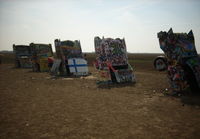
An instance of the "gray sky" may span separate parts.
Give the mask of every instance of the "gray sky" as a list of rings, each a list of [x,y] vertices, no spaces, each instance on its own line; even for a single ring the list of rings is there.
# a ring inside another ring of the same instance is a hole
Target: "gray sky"
[[[0,0],[0,50],[12,50],[12,44],[22,44],[27,45],[32,42],[37,43],[51,43],[54,51],[54,39],[58,38],[62,40],[80,40],[84,52],[90,52],[94,51],[94,36],[118,38],[125,38],[128,52],[136,52],[158,53],[162,52],[158,45],[157,32],[161,31],[168,31],[172,27],[175,32],[189,32],[191,28],[195,34],[196,47],[199,54],[200,52],[200,0]]]

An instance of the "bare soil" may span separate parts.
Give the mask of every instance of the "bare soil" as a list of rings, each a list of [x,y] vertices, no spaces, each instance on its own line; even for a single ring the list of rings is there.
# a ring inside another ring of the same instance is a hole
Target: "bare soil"
[[[47,73],[35,73],[28,69],[15,69],[12,64],[2,64],[0,67],[0,138],[3,139],[17,138],[22,139],[32,139],[43,138],[53,139],[72,138],[82,139],[117,138],[121,139],[144,138],[192,138],[200,138],[200,108],[199,104],[200,96],[189,96],[175,97],[163,95],[164,93],[169,92],[169,88],[165,72],[161,72],[136,68],[135,74],[137,79],[137,83],[126,84],[100,85],[96,84],[97,80],[97,73],[91,66],[89,70],[93,73],[87,78],[53,78]]]

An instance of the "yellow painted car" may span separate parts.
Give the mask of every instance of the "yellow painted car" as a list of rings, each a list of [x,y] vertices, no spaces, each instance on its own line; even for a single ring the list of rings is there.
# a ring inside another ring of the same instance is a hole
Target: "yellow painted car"
[[[52,49],[51,44],[37,44],[31,43],[30,45],[32,52],[32,63],[33,71],[40,72],[38,71],[43,72],[49,71],[48,62],[48,58],[53,56],[53,52]]]

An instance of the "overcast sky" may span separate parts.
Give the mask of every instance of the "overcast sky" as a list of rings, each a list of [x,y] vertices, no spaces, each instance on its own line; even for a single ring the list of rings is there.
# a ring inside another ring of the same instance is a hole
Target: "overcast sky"
[[[158,53],[162,52],[159,46],[157,36],[157,32],[161,31],[168,31],[172,27],[175,32],[189,32],[191,28],[195,34],[196,47],[199,54],[200,52],[200,0],[0,0],[0,50],[12,50],[12,44],[22,44],[27,45],[32,42],[37,43],[51,43],[54,51],[54,39],[58,38],[62,40],[80,40],[83,52],[90,52],[94,51],[94,36],[117,38],[118,37],[125,38],[128,52],[132,52],[137,53],[137,52]]]

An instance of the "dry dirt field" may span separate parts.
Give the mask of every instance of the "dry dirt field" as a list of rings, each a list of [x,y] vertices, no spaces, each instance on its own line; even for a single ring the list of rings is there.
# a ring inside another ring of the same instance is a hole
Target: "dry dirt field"
[[[175,97],[163,95],[170,91],[165,88],[169,88],[165,72],[158,72],[153,69],[150,60],[145,60],[140,57],[133,62],[135,75],[137,79],[137,84],[128,84],[100,85],[96,84],[98,75],[94,68],[90,66],[91,75],[86,78],[53,78],[47,73],[34,73],[29,69],[19,69],[13,68],[13,64],[0,64],[0,139],[11,139],[15,138],[24,139],[60,139],[64,138],[68,139],[102,139],[117,138],[121,139],[144,138],[165,138],[169,139],[176,138],[187,138],[191,139],[196,138],[200,138],[200,99],[199,95],[186,94],[179,97]]]

